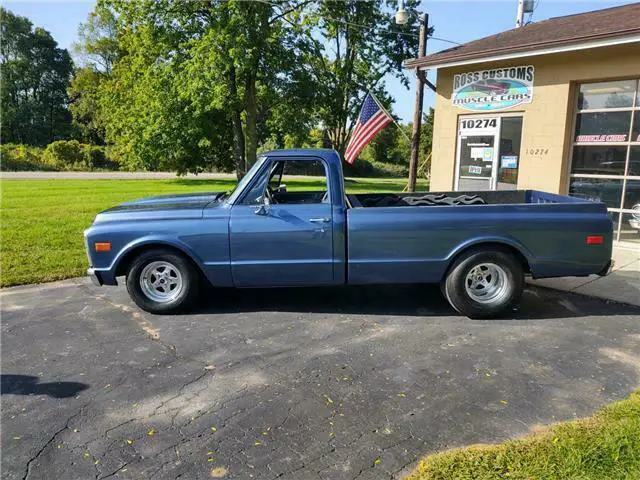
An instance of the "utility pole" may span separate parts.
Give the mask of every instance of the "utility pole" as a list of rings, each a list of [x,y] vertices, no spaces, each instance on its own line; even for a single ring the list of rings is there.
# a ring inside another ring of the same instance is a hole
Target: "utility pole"
[[[416,68],[416,91],[411,148],[411,155],[409,167],[409,175],[407,188],[408,192],[415,192],[418,166],[418,162],[420,142],[421,125],[423,109],[424,87],[426,79],[426,72]],[[429,18],[428,14],[424,14],[419,17],[420,23],[419,46],[418,58],[426,56],[426,48]]]
[[[525,7],[524,4],[524,0],[518,0],[518,6],[516,24],[516,28],[522,27],[523,25],[523,20]]]

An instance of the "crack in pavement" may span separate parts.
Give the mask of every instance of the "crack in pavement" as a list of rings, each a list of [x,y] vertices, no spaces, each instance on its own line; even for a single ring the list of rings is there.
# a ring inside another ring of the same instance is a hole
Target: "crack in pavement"
[[[103,476],[97,477],[96,480],[104,480],[113,477],[127,467],[128,463],[126,461],[125,463],[115,470],[108,474]]]
[[[67,419],[64,426],[56,431],[50,438],[36,453],[36,454],[29,459],[25,467],[25,472],[23,476],[23,480],[27,480],[31,472],[31,466],[40,456],[46,449],[49,445],[53,443],[60,434],[69,428],[71,421],[80,415],[83,411],[89,404],[86,404],[79,409],[76,413]]]

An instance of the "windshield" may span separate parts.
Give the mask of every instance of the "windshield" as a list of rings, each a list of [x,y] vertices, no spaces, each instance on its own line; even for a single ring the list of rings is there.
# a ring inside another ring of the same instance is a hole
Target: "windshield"
[[[265,161],[267,157],[265,156],[260,156],[254,164],[238,183],[234,189],[225,196],[230,202],[235,201],[237,197],[245,188],[249,181],[253,178],[255,174],[261,167]]]

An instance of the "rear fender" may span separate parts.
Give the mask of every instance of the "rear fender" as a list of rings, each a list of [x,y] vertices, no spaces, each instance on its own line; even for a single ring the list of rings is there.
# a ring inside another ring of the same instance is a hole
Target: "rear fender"
[[[534,257],[531,251],[515,238],[507,236],[484,236],[470,239],[457,245],[446,257],[447,270],[448,270],[453,261],[459,254],[468,249],[475,246],[479,246],[487,244],[502,245],[509,247],[517,252],[521,254],[532,274],[534,274],[533,270],[534,266]],[[446,275],[446,270],[442,276]]]

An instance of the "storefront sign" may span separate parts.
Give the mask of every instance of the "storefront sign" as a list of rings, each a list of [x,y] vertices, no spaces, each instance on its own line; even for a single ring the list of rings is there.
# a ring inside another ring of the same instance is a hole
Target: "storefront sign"
[[[617,134],[607,135],[604,134],[600,135],[577,135],[575,142],[595,142],[599,143],[616,142],[627,142],[627,134]]]
[[[490,111],[508,108],[522,104],[531,103],[533,98],[534,67],[529,65],[471,72],[455,75],[454,80],[452,100],[453,105],[472,111]]]

